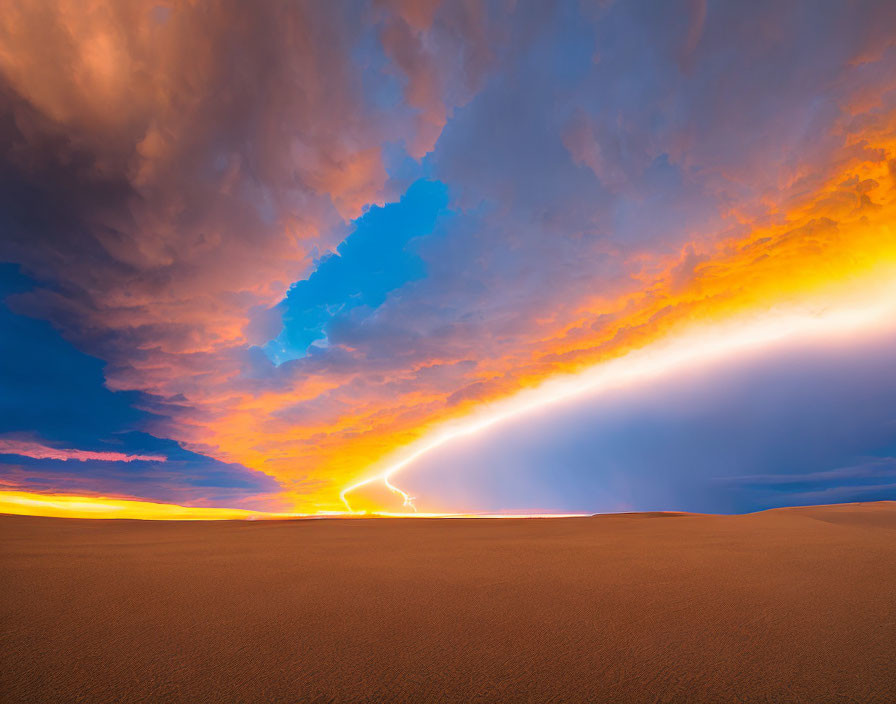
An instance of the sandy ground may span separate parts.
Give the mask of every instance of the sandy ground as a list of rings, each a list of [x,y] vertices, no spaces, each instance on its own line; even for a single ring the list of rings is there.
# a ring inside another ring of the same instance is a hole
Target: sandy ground
[[[82,520],[1,516],[0,597],[0,700],[7,702],[326,702],[530,701],[537,702],[896,702],[896,502],[772,511],[735,517],[648,514],[548,520],[352,520],[198,523]]]

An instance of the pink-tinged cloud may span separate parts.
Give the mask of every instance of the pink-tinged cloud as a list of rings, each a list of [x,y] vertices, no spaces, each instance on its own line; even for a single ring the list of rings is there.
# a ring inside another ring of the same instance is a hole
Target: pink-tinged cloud
[[[862,235],[892,193],[896,98],[895,4],[867,2],[820,11],[810,3],[672,3],[645,12],[635,3],[406,2],[281,4],[233,2],[144,4],[33,0],[0,16],[0,206],[12,215],[3,225],[0,260],[15,262],[38,286],[7,300],[14,311],[49,320],[78,348],[102,360],[109,389],[145,392],[141,404],[158,419],[148,431],[202,453],[275,476],[293,496],[333,501],[339,486],[440,417],[515,390],[563,366],[631,349],[690,315],[702,301],[726,303],[729,293],[781,290],[838,268],[824,258],[804,259],[829,245],[835,262],[865,261],[858,254],[885,235]],[[377,309],[335,306],[325,345],[277,367],[258,348],[280,332],[279,304],[292,282],[308,277],[368,205],[397,200],[413,176],[393,176],[392,165],[426,155],[418,172],[447,184],[453,214],[436,235],[413,240],[426,274],[392,291]]]
[[[406,147],[411,157],[420,158],[433,149],[447,121],[450,111],[468,102],[479,88],[484,76],[494,59],[493,46],[496,42],[498,22],[491,18],[479,3],[469,2],[438,3],[431,0],[415,3],[399,0],[380,3],[381,9],[391,10],[383,14],[380,26],[379,38],[384,52],[394,64],[393,71],[404,83],[404,98],[407,106],[416,111],[414,128],[406,140]]]
[[[36,459],[91,461],[120,462],[145,461],[150,462],[164,462],[168,460],[165,456],[158,455],[129,454],[117,452],[95,451],[49,447],[33,441],[10,439],[0,439],[0,454],[13,454]]]

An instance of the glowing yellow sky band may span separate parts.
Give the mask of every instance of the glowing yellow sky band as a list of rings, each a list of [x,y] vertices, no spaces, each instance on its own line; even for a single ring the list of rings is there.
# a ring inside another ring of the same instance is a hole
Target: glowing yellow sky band
[[[256,512],[239,509],[188,507],[171,504],[117,498],[80,496],[60,494],[44,494],[14,491],[0,491],[0,513],[57,517],[113,519],[117,518],[167,520],[221,520],[244,519],[259,516]]]
[[[177,520],[201,521],[214,520],[259,520],[357,517],[357,513],[335,512],[323,512],[315,514],[277,513],[225,508],[190,507],[129,499],[11,491],[0,491],[0,514],[26,515],[48,517],[100,519]],[[580,517],[588,514],[491,514],[375,512],[366,515],[381,517],[422,518],[521,518]]]

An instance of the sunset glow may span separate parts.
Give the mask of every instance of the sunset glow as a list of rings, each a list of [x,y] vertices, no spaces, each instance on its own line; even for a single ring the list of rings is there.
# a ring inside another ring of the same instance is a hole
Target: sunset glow
[[[808,2],[787,8],[685,3],[648,11],[626,3],[493,7],[486,4],[381,2],[356,11],[338,5],[131,4],[44,0],[22,4],[0,17],[0,94],[4,231],[0,248],[5,401],[0,409],[0,511],[54,515],[153,518],[256,518],[265,516],[555,514],[635,508],[756,510],[829,492],[841,498],[888,498],[896,487],[895,440],[888,435],[889,383],[869,384],[865,437],[829,435],[842,443],[815,455],[807,441],[792,445],[749,410],[757,447],[775,446],[780,468],[746,467],[738,477],[766,476],[767,485],[742,487],[720,467],[683,506],[677,494],[640,504],[620,487],[632,460],[622,442],[587,445],[591,432],[583,428],[578,456],[512,482],[513,447],[495,461],[470,461],[483,486],[460,499],[439,495],[440,477],[407,485],[415,467],[465,443],[486,443],[492,434],[572,401],[582,417],[604,397],[634,398],[646,388],[718,367],[734,387],[759,349],[769,377],[793,378],[801,366],[784,352],[798,342],[819,353],[841,345],[837,381],[850,388],[896,321],[896,52],[893,8],[880,3],[819,13]],[[665,476],[709,454],[697,438],[676,458],[644,459]],[[720,386],[716,403],[732,417],[764,400]],[[636,442],[646,446],[672,426],[644,417]],[[576,505],[574,487],[597,483],[609,493]],[[786,456],[807,478],[780,489]],[[813,403],[811,382],[793,402]],[[560,496],[556,473],[567,470]]]

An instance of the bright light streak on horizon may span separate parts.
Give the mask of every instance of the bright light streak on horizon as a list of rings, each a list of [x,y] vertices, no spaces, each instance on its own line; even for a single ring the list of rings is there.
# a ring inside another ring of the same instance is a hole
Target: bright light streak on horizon
[[[896,321],[896,276],[888,270],[875,279],[858,294],[853,289],[841,298],[839,304],[819,303],[770,310],[760,318],[740,316],[718,324],[694,328],[683,334],[668,338],[616,359],[599,363],[579,373],[549,380],[538,387],[488,405],[461,421],[448,422],[428,437],[409,446],[383,470],[343,489],[339,496],[349,513],[354,513],[347,495],[378,481],[402,497],[405,505],[417,510],[408,494],[393,483],[393,477],[422,457],[455,440],[481,433],[494,426],[538,409],[577,397],[627,386],[695,365],[714,362],[726,357],[809,336],[831,339],[844,334],[866,331],[886,321]]]
[[[323,511],[316,513],[282,513],[223,508],[189,507],[179,505],[142,501],[133,499],[38,493],[0,490],[0,514],[89,519],[176,520],[272,520],[379,517],[386,518],[452,518],[487,519],[584,517],[591,514],[507,513],[450,513],[360,512]]]

